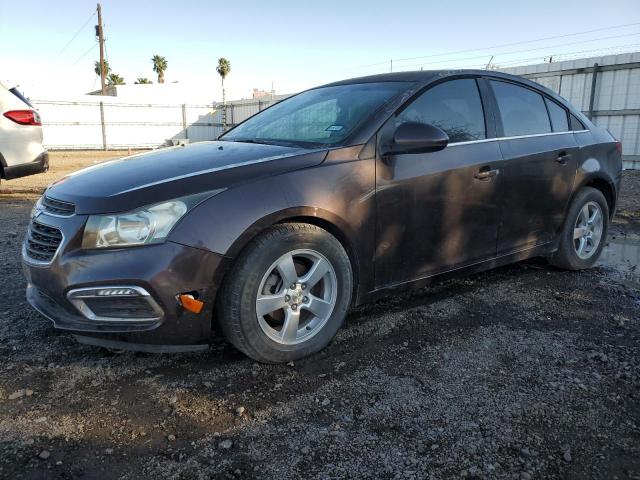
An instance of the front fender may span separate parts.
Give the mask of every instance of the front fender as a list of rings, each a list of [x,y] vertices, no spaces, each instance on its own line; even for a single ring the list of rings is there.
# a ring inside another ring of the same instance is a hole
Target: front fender
[[[373,159],[359,160],[355,158],[337,162],[326,162],[315,167],[289,172],[240,185],[214,196],[190,211],[171,234],[170,240],[186,245],[211,251],[234,259],[252,238],[271,225],[287,220],[301,217],[318,219],[320,224],[328,224],[338,231],[346,249],[356,256],[357,274],[363,288],[368,288],[373,275],[372,262],[374,247],[375,164]]]

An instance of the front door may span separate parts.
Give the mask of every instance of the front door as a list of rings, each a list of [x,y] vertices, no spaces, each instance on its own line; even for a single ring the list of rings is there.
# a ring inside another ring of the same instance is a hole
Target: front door
[[[486,139],[485,117],[476,79],[462,78],[438,84],[423,93],[407,107],[387,122],[378,135],[379,146],[389,141],[396,127],[405,122],[422,122],[441,127],[450,136],[450,143],[443,151],[421,154],[389,155],[376,160],[376,229],[375,282],[378,288],[418,279],[495,256],[496,252],[500,206],[502,160],[498,142]]]

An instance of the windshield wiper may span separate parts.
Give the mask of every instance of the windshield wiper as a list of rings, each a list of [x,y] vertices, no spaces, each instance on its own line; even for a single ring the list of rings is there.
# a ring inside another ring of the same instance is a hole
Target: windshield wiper
[[[257,138],[241,138],[239,139],[226,140],[229,141],[243,143],[262,144],[266,145],[289,146],[301,146],[294,142],[287,141],[283,140],[276,140]],[[225,140],[223,137],[221,140]]]

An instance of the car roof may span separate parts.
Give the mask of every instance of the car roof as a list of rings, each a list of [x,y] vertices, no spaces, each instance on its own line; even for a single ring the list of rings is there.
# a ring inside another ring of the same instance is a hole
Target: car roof
[[[501,72],[490,70],[457,69],[455,70],[432,70],[410,71],[397,72],[372,75],[347,79],[330,83],[322,86],[332,86],[362,83],[385,82],[400,82],[423,83],[428,83],[434,79],[461,75],[480,75],[513,80],[521,83],[534,85],[537,89],[541,86],[522,77]]]
[[[439,70],[407,71],[381,74],[352,78],[339,81],[321,86],[323,87],[363,83],[386,82],[406,82],[421,88],[439,79],[464,75],[481,76],[512,81],[544,93],[569,109],[572,113],[576,114],[584,121],[585,117],[565,99],[545,86],[520,76],[510,74],[492,70],[459,69],[455,70]]]

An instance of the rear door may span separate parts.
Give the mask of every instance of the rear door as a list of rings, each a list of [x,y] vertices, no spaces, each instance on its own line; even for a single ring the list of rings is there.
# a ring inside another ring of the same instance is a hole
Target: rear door
[[[498,254],[506,254],[526,249],[552,241],[563,222],[564,214],[570,196],[576,169],[578,147],[568,124],[568,115],[564,107],[537,91],[516,83],[492,79],[490,83],[498,109],[497,128],[503,138],[499,142],[504,160],[504,197],[498,241]]]
[[[494,124],[484,112],[478,84],[476,78],[461,78],[445,81],[429,88],[388,121],[378,134],[378,145],[389,142],[397,126],[405,122],[421,122],[438,126],[450,136],[450,144],[443,150],[433,153],[390,155],[376,159],[376,238],[375,279],[377,287],[410,281],[495,256],[500,212],[499,202],[501,178],[498,174],[502,160],[498,142],[490,139],[495,136]]]

